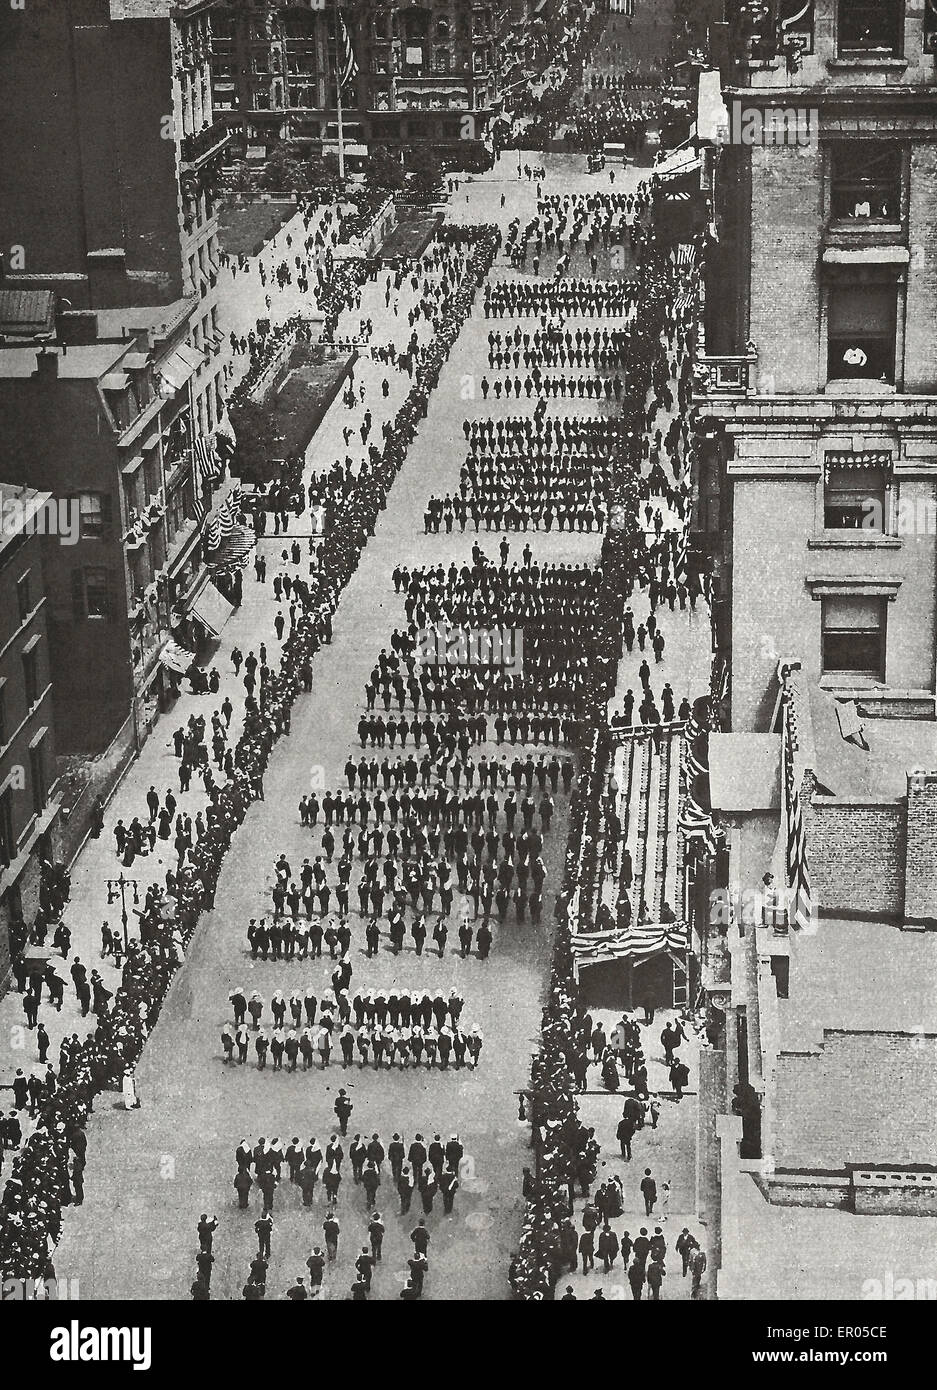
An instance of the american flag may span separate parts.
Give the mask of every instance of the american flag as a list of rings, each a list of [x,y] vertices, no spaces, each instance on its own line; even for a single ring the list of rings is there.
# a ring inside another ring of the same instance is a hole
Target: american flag
[[[698,777],[708,774],[708,766],[697,758],[693,753],[689,751],[689,746],[685,745],[687,749],[685,756],[685,761],[684,766],[688,783]]]
[[[703,838],[711,850],[715,849],[719,837],[711,815],[690,795],[678,817],[678,828],[688,838]]]
[[[340,72],[340,83],[343,88],[358,75],[358,67],[350,33],[344,17],[340,15],[339,20],[340,51],[338,57]]]
[[[206,530],[206,545],[209,550],[217,549],[223,539],[234,532],[238,528],[241,503],[241,493],[240,486],[236,485],[209,520]]]
[[[786,821],[786,865],[787,879],[791,894],[790,924],[801,931],[811,930],[813,919],[813,906],[807,849],[799,791],[796,782],[793,754],[790,701],[788,696],[784,703],[783,727],[784,771],[784,806]]]
[[[203,435],[199,435],[195,440],[193,448],[196,478],[200,487],[201,483],[212,484],[220,480],[223,475],[223,470],[212,443]]]

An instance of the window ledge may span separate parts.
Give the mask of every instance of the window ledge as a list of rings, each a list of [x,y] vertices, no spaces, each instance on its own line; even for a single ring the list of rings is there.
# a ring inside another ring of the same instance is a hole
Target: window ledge
[[[814,601],[831,596],[850,596],[881,597],[890,601],[894,600],[902,584],[902,577],[883,575],[875,577],[855,574],[837,575],[821,574],[811,575],[805,576],[805,583]]]
[[[854,548],[895,550],[901,548],[902,540],[898,537],[857,530],[842,534],[838,533],[808,538],[807,545],[809,550],[844,549]]]
[[[851,237],[859,237],[863,235],[901,235],[905,231],[902,223],[883,219],[867,218],[831,218],[827,227],[827,235],[841,235]]]
[[[873,378],[836,378],[828,380],[823,388],[823,393],[828,396],[861,397],[877,397],[898,395],[898,388],[894,383],[883,382]]]
[[[842,54],[837,57],[828,60],[827,65],[831,70],[870,70],[905,71],[908,66],[908,59],[896,56],[880,56],[853,54]]]

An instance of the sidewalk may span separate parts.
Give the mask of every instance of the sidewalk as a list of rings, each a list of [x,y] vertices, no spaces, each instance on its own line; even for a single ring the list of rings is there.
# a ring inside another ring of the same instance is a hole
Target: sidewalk
[[[695,1163],[698,1116],[698,1039],[689,1027],[689,1040],[681,1046],[680,1055],[691,1069],[689,1088],[679,1102],[673,1097],[659,1036],[666,1022],[679,1016],[675,1010],[658,1010],[653,1025],[641,1024],[642,1046],[648,1061],[649,1092],[660,1098],[661,1110],[656,1130],[647,1121],[632,1139],[632,1160],[622,1159],[616,1133],[625,1097],[631,1093],[623,1076],[619,1093],[609,1093],[601,1085],[598,1065],[590,1065],[589,1090],[577,1097],[582,1123],[593,1128],[602,1151],[593,1192],[610,1176],[622,1179],[624,1214],[609,1223],[620,1239],[626,1230],[634,1240],[643,1226],[650,1236],[660,1225],[667,1243],[662,1301],[690,1300],[691,1279],[681,1277],[681,1261],[673,1246],[684,1225],[707,1250],[706,1230],[697,1220]],[[607,1275],[598,1256],[595,1268],[583,1275],[581,1257],[576,1273],[562,1273],[557,1282],[557,1299],[571,1284],[578,1299],[588,1299],[600,1288],[608,1301],[632,1301],[632,1293],[620,1255]],[[647,1217],[639,1186],[647,1167],[657,1183],[658,1199],[651,1217]],[[618,1020],[611,1010],[591,1009],[592,1017],[609,1031]],[[582,1211],[587,1201],[576,1195],[573,1220],[579,1235],[582,1230]]]

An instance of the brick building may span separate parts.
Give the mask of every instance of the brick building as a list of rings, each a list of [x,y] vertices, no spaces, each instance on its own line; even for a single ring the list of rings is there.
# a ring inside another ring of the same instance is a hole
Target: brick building
[[[853,706],[808,680],[795,662],[779,670],[776,731],[711,735],[710,775],[713,809],[726,834],[726,851],[715,860],[710,885],[710,930],[702,951],[704,995],[723,1026],[720,1042],[701,1061],[701,1201],[711,1220],[720,1297],[859,1297],[862,1273],[894,1266],[897,1250],[915,1251],[908,1275],[926,1276],[922,1246],[932,1249],[937,1220],[937,1171],[933,1151],[933,1114],[937,1099],[937,772],[917,770],[937,767],[937,726],[931,719],[858,717]],[[812,908],[809,924],[796,928],[784,870],[791,817],[785,786],[785,741],[793,728],[794,781],[799,788]],[[790,1281],[790,1239],[798,1239],[799,1294],[781,1293]],[[830,1245],[863,1249],[863,1263],[830,1260]]]
[[[221,410],[223,356],[210,349],[220,340],[216,296],[218,249],[216,179],[223,152],[233,137],[212,110],[209,34],[210,0],[37,0],[21,9],[7,6],[0,14],[0,80],[6,97],[0,115],[0,142],[18,154],[5,162],[0,234],[7,288],[52,290],[77,310],[189,303],[189,345],[202,355],[195,384],[195,406],[202,433],[213,430]]]
[[[347,151],[363,153],[367,143],[395,146],[426,141],[445,146],[471,137],[482,138],[500,105],[501,82],[524,40],[528,6],[503,0],[428,0],[424,3],[402,4],[361,1],[341,4],[340,13],[352,46],[357,70],[342,87],[343,133]],[[309,3],[286,0],[262,6],[239,0],[219,0],[212,13],[213,98],[216,111],[240,134],[248,159],[264,159],[280,140],[296,142],[316,152],[335,152],[337,144],[335,9],[331,0]]]
[[[59,315],[58,342],[0,347],[0,455],[14,482],[39,484],[53,495],[63,523],[41,539],[48,603],[49,638],[56,677],[56,740],[60,754],[100,754],[120,735],[129,750],[136,748],[174,689],[174,639],[189,640],[186,619],[208,592],[195,504],[192,441],[196,433],[194,394],[199,355],[187,344],[192,301],[184,299],[175,305]]]
[[[841,0],[818,0],[809,6],[781,4],[782,43],[773,42],[768,6],[734,8],[735,59],[724,76],[723,97],[730,118],[728,135],[703,147],[712,213],[698,407],[702,496],[713,499],[699,523],[715,554],[720,644],[732,654],[732,727],[764,729],[771,676],[779,655],[798,652],[807,674],[892,712],[902,709],[932,716],[935,687],[935,521],[937,463],[937,69],[922,7],[895,3],[872,6]],[[860,17],[880,10],[892,15],[891,28],[864,32]],[[804,11],[792,28],[783,28],[784,16]]]
[[[120,735],[134,749],[174,687],[160,655],[175,631],[191,636],[185,625],[206,577],[196,525],[196,494],[208,504],[197,465],[224,410],[223,391],[227,349],[218,314],[218,173],[232,135],[211,109],[209,0],[42,0],[0,15],[0,73],[7,99],[0,120],[4,147],[18,154],[6,164],[0,226],[4,270],[0,332],[0,407],[5,426],[0,462],[11,480],[50,489],[57,501],[81,507],[80,535],[73,545],[43,540],[50,605],[50,636],[60,696],[56,716],[59,753],[98,754]]]
[[[701,1068],[700,1201],[712,1219],[720,1297],[859,1297],[848,1249],[890,1267],[897,1243],[910,1250],[937,1215],[932,1129],[937,1053],[937,851],[933,821],[937,751],[937,80],[933,7],[897,0],[777,0],[772,4],[729,5],[712,48],[725,54],[714,101],[713,74],[703,75],[698,129],[702,198],[708,217],[702,327],[695,402],[698,540],[714,559],[716,644],[731,668],[721,733],[709,741],[713,811],[726,832],[725,850],[708,867],[710,930],[702,946],[704,992],[725,1029]],[[788,844],[808,867],[810,917],[796,922]],[[791,1241],[797,1242],[798,1292],[790,1285]]]
[[[0,650],[0,991],[9,972],[11,927],[36,915],[41,862],[52,850],[61,803],[57,787],[49,648],[46,631],[47,602],[43,581],[40,536],[48,521],[49,494],[3,482],[0,486],[0,617],[3,644]]]

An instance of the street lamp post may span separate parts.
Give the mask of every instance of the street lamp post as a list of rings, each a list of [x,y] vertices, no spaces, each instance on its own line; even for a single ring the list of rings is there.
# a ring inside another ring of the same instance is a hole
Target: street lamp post
[[[121,919],[124,941],[124,948],[126,953],[129,944],[128,929],[127,892],[132,889],[132,902],[135,906],[139,902],[138,881],[134,879],[126,878],[122,872],[118,879],[107,879],[108,903],[113,904],[119,900],[121,904]]]

